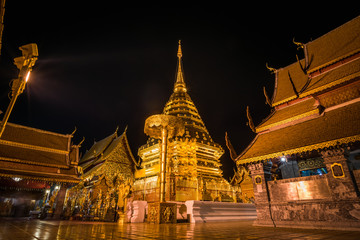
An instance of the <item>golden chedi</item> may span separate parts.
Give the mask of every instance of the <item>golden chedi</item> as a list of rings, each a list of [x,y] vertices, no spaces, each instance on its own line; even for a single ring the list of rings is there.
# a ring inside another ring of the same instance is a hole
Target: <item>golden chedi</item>
[[[233,201],[233,194],[232,189],[227,181],[222,176],[221,164],[219,159],[224,152],[223,148],[218,144],[214,143],[200,116],[196,107],[188,94],[184,78],[182,62],[182,52],[179,40],[176,80],[173,92],[169,100],[164,107],[163,114],[176,116],[181,118],[185,125],[185,133],[181,136],[169,138],[168,142],[166,170],[166,180],[165,201],[172,201],[201,200],[216,201]],[[159,140],[150,137],[145,145],[141,146],[138,151],[138,155],[142,159],[141,170],[138,170],[135,175],[134,191],[135,199],[151,202],[159,201],[160,177],[160,151],[161,145]]]

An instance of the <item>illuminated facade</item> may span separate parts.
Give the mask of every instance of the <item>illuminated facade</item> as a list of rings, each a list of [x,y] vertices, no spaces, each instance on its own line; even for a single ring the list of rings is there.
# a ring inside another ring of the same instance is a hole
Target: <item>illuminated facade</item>
[[[29,216],[29,211],[35,213],[39,213],[44,207],[48,208],[48,217],[59,218],[62,212],[65,195],[67,188],[77,184],[80,180],[78,176],[79,145],[72,144],[72,140],[73,134],[61,134],[16,124],[8,123],[0,140],[0,216],[9,216],[22,217]]]
[[[116,130],[113,134],[97,142],[84,154],[79,163],[83,172],[80,183],[67,191],[65,202],[64,218],[70,218],[88,220],[115,221],[126,211],[126,205],[128,198],[130,198],[131,187],[134,181],[134,173],[137,163],[130,149],[126,134],[126,129],[119,137]]]
[[[180,43],[179,42],[176,80],[173,92],[164,108],[163,114],[176,116],[182,118],[185,124],[185,134],[180,137],[170,138],[168,143],[166,183],[166,201],[173,201],[200,200],[219,201],[233,201],[233,194],[231,186],[222,176],[221,164],[219,159],[224,152],[221,146],[213,141],[200,116],[196,107],[188,94],[184,78],[182,62],[182,52]],[[160,146],[159,141],[152,138],[149,138],[146,144],[139,148],[138,154],[142,160],[141,167],[142,169],[136,172],[135,176],[136,180],[134,186],[135,199],[151,202],[158,201],[159,195],[159,172]]]
[[[288,66],[278,69],[269,68],[275,76],[275,86],[272,101],[265,94],[268,103],[273,109],[268,117],[255,128],[248,111],[249,125],[256,134],[252,142],[236,159],[239,169],[246,168],[251,174],[257,211],[256,225],[315,228],[346,229],[360,229],[360,196],[359,192],[360,182],[360,23],[359,16],[332,31],[306,44],[294,42],[304,53],[304,58]]]

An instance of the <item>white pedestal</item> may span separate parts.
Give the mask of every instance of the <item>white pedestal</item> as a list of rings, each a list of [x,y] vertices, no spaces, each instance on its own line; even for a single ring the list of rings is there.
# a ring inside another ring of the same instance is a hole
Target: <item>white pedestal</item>
[[[192,200],[190,201],[186,201],[185,204],[187,207],[187,212],[190,216],[190,223],[209,222],[215,222],[219,221],[224,222],[228,221],[251,220],[255,220],[257,216],[256,213],[256,209],[254,204],[242,203],[213,202],[203,201],[196,201]]]
[[[144,222],[145,218],[145,210],[147,206],[147,201],[134,201],[128,203],[126,215],[127,217],[127,222],[136,223],[140,222]]]

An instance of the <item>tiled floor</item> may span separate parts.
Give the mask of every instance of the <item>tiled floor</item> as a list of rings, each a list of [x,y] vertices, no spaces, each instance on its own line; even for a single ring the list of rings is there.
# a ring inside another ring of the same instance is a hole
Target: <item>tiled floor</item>
[[[211,223],[191,224],[187,223],[169,224],[164,224],[160,225],[143,223],[124,224],[112,223],[87,222],[73,221],[48,221],[17,219],[0,219],[0,239],[5,240],[32,239],[30,240],[47,239],[56,240],[69,239],[82,239],[86,240],[101,239],[167,239],[204,239],[208,240],[215,239],[224,239],[228,240],[233,239],[293,239],[353,239],[360,240],[360,232],[321,230],[293,229],[260,227],[253,227],[251,221],[232,222],[222,223]]]

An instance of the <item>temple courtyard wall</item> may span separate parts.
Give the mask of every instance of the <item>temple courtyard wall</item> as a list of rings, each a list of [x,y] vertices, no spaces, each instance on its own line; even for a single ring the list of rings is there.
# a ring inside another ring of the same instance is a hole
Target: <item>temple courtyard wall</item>
[[[324,162],[328,170],[327,174],[276,180],[269,180],[262,181],[268,177],[266,163],[258,163],[251,166],[254,185],[255,202],[257,214],[257,219],[254,225],[264,226],[306,228],[317,228],[347,230],[360,230],[360,199],[358,195],[358,188],[360,181],[359,174],[359,170],[350,170],[348,166],[347,159],[344,154],[344,150],[340,149],[336,150],[328,150],[322,152]]]

